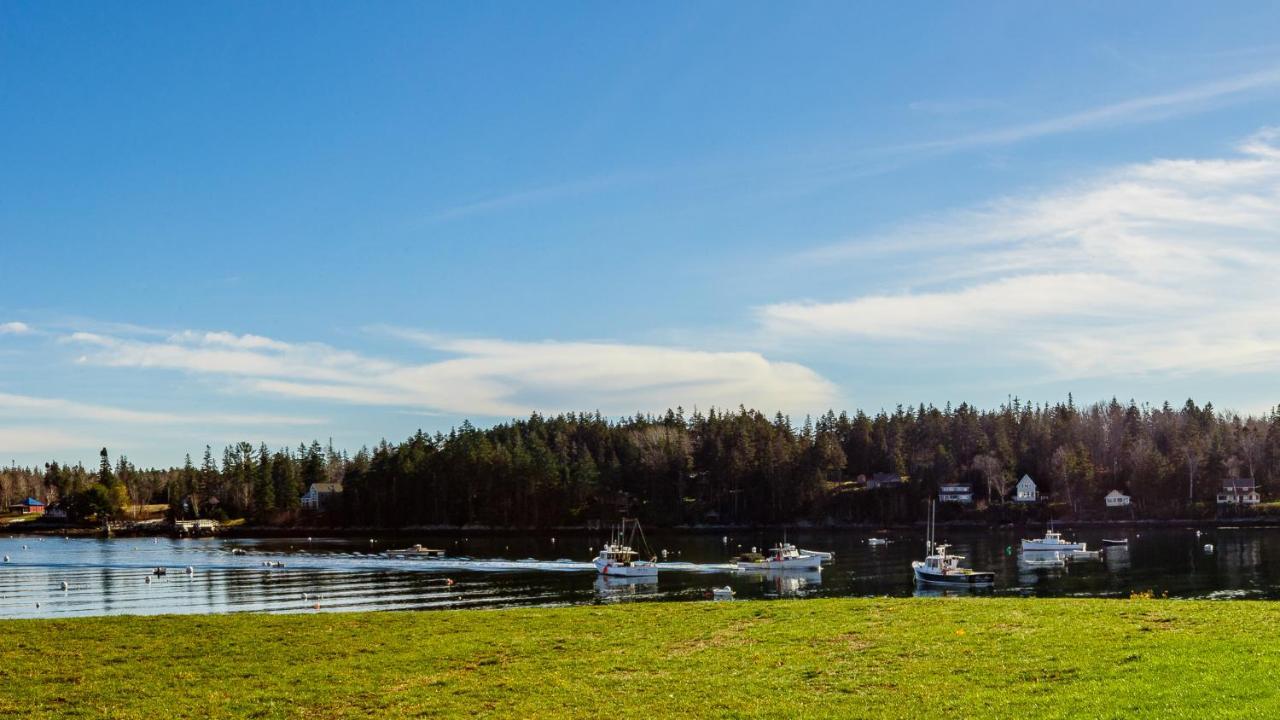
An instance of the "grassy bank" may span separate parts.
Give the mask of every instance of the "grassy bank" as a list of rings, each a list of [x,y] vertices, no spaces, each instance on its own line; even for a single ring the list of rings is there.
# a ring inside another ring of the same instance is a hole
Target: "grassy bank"
[[[654,603],[610,607],[290,616],[249,615],[0,622],[0,718],[324,718],[497,716],[514,717],[908,717],[1269,718],[1280,714],[1280,604],[1247,602],[973,599],[844,599],[776,602]]]

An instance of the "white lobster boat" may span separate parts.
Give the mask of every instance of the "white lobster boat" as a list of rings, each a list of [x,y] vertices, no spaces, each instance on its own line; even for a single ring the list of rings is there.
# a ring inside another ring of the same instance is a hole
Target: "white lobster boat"
[[[784,542],[770,549],[766,554],[750,554],[741,556],[736,560],[739,570],[756,571],[779,570],[820,570],[823,562],[822,556],[799,550],[795,545]]]
[[[648,560],[638,559],[641,553],[631,548],[626,530],[628,521],[624,519],[610,541],[602,548],[593,562],[597,570],[601,575],[621,577],[655,577],[659,574],[656,558],[652,557]],[[639,527],[638,521],[633,521],[631,534],[633,535]],[[640,536],[643,542],[643,531]]]
[[[1053,551],[1064,552],[1087,551],[1086,543],[1076,543],[1065,540],[1060,532],[1048,530],[1042,539],[1022,539],[1022,549],[1030,551]]]

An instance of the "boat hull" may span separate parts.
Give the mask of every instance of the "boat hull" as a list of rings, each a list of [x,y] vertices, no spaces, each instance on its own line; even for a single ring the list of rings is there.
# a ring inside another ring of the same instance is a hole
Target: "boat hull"
[[[611,577],[656,577],[659,571],[656,564],[645,562],[637,562],[625,565],[616,563],[602,562],[598,561],[594,563],[599,574]]]
[[[773,571],[784,570],[805,571],[820,570],[822,565],[822,558],[815,556],[806,556],[798,558],[787,558],[780,560],[738,561],[738,569],[745,571]]]
[[[994,583],[994,573],[978,571],[941,573],[929,570],[921,565],[913,566],[915,580],[920,583],[962,587],[991,587]]]
[[[1086,543],[1047,543],[1035,540],[1024,540],[1022,542],[1022,549],[1032,551],[1050,551],[1067,552],[1082,551],[1086,550]]]

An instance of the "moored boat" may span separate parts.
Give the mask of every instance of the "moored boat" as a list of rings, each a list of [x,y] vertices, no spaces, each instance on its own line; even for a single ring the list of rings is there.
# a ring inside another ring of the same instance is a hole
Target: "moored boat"
[[[1022,550],[1043,551],[1055,551],[1066,552],[1087,550],[1086,543],[1071,542],[1064,539],[1062,533],[1051,530],[1047,530],[1044,537],[1036,539],[1022,539]]]
[[[977,571],[958,565],[964,556],[949,554],[947,544],[937,544],[932,552],[922,561],[913,561],[912,566],[916,582],[938,585],[973,587],[991,587],[994,583],[994,573],[989,571]]]
[[[603,575],[625,577],[657,577],[658,567],[655,556],[649,552],[650,560],[639,559],[640,553],[630,547],[631,538],[638,530],[641,534],[641,540],[647,544],[643,537],[643,531],[639,529],[639,521],[633,521],[630,537],[627,532],[627,519],[624,518],[610,541],[602,548],[593,562],[598,572]]]
[[[926,558],[922,561],[915,561],[911,563],[914,578],[917,583],[976,588],[986,588],[994,585],[994,572],[977,571],[959,565],[965,556],[949,554],[947,544],[936,544],[934,540],[934,505],[930,501],[929,518],[926,539]]]
[[[387,550],[384,554],[391,557],[400,558],[444,558],[446,551],[442,549],[427,548],[418,543],[408,548]]]
[[[738,556],[737,565],[740,570],[820,570],[823,561],[822,557],[798,549],[795,545],[784,542],[772,548],[766,554],[751,553]]]

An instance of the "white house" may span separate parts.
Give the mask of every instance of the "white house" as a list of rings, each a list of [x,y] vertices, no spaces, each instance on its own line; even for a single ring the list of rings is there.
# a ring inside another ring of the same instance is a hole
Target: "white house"
[[[1015,502],[1036,502],[1038,499],[1038,490],[1036,485],[1032,479],[1028,474],[1025,474],[1016,485],[1014,499]]]
[[[1118,490],[1113,490],[1105,496],[1105,503],[1107,508],[1120,507],[1128,507],[1131,503],[1131,497],[1122,493]]]
[[[1229,478],[1224,481],[1222,490],[1217,497],[1218,504],[1257,505],[1260,501],[1260,497],[1254,480],[1247,478]]]
[[[341,483],[312,483],[307,492],[301,498],[301,505],[303,509],[319,511],[324,509],[330,501],[343,492],[343,487]]]
[[[939,491],[938,498],[940,502],[968,504],[972,503],[972,488],[969,484],[957,483],[944,484],[939,486]]]

